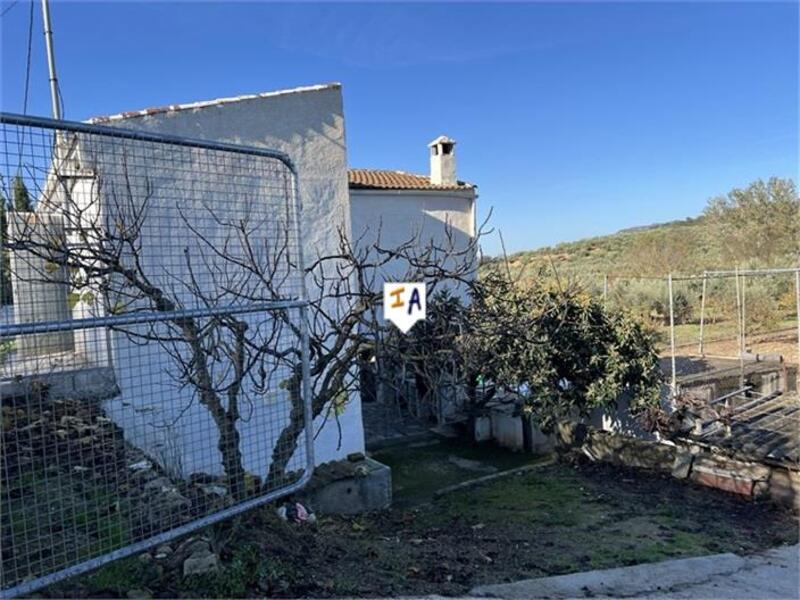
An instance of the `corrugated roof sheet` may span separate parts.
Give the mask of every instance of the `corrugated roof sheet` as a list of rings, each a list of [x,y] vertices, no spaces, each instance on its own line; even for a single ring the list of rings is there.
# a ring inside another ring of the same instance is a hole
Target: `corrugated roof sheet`
[[[409,173],[401,171],[369,169],[349,169],[348,174],[348,182],[351,189],[436,190],[465,190],[475,188],[472,184],[460,181],[455,185],[436,185],[431,183],[429,176]]]

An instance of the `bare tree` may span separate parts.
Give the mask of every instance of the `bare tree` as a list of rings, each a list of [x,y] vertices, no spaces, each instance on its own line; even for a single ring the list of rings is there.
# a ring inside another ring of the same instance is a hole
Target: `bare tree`
[[[150,213],[152,205],[165,206],[148,179],[130,175],[123,157],[122,176],[106,180],[96,175],[93,194],[76,197],[65,183],[60,186],[57,210],[69,235],[48,235],[34,216],[15,221],[4,241],[5,248],[20,257],[33,257],[68,273],[70,289],[79,294],[89,293],[107,314],[126,314],[151,310],[176,316],[141,327],[114,327],[115,331],[136,343],[156,343],[171,359],[170,375],[178,387],[190,390],[193,399],[206,409],[217,427],[220,458],[233,497],[240,500],[247,495],[238,424],[258,394],[277,384],[287,390],[291,405],[288,422],[274,443],[270,466],[263,485],[268,490],[291,476],[286,470],[306,423],[302,390],[301,323],[289,317],[289,308],[273,311],[273,318],[256,318],[247,312],[196,318],[182,309],[253,305],[292,299],[292,277],[306,281],[310,303],[305,324],[309,341],[313,415],[335,420],[358,387],[357,358],[375,339],[383,267],[402,261],[410,278],[427,281],[431,292],[445,281],[470,282],[475,275],[478,236],[462,244],[448,226],[442,243],[424,242],[418,234],[397,247],[383,248],[379,240],[349,240],[343,228],[338,229],[338,252],[318,256],[300,272],[296,242],[291,239],[291,214],[223,214],[222,208],[207,203],[195,211],[174,206],[189,237],[179,269],[154,268],[144,233],[158,216]],[[13,274],[52,282],[50,268]],[[213,223],[213,238],[201,223]],[[263,237],[268,225],[275,235]],[[55,211],[54,201],[42,204]]]

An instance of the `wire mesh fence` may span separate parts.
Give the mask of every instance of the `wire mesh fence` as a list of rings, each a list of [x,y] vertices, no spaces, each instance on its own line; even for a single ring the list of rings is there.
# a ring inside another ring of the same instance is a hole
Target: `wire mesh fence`
[[[2,517],[2,588],[7,595],[24,593],[225,518],[300,488],[313,470],[304,276],[299,232],[296,178],[291,163],[277,152],[3,114],[0,120],[0,191],[2,198],[2,311],[0,315],[0,399],[2,403],[2,444],[0,510]]]
[[[780,355],[788,362],[797,362],[797,319],[795,269],[789,268],[743,270],[737,278],[735,270],[673,276],[673,315],[676,350],[683,355],[710,355],[737,358],[743,349],[749,353]],[[670,324],[668,284],[666,277],[645,277],[630,275],[595,275],[581,280],[588,292],[603,297],[608,307],[631,312],[659,333],[662,351],[669,350]]]

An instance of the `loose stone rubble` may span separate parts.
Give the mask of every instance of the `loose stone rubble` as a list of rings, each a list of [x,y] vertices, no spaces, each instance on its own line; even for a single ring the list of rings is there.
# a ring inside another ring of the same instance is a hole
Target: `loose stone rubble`
[[[109,551],[156,534],[231,505],[233,501],[224,478],[196,472],[186,480],[171,480],[160,466],[142,451],[126,442],[123,430],[104,414],[99,402],[74,399],[27,398],[2,399],[2,452],[4,459],[0,465],[0,485],[7,491],[1,499],[3,567],[6,573],[32,573],[52,569],[54,559],[45,560],[41,556],[74,553],[77,549],[98,548],[90,552]],[[185,556],[187,572],[207,572],[216,568],[217,557],[206,547]],[[69,521],[78,512],[98,516],[107,523],[99,526],[92,519],[80,528]],[[59,504],[54,508],[46,500],[54,487],[59,490]],[[173,553],[169,546],[159,546],[156,557],[166,558]],[[44,527],[27,527],[29,523],[45,523]],[[23,535],[19,534],[21,523],[25,525]],[[55,538],[51,530],[55,526],[58,532]]]

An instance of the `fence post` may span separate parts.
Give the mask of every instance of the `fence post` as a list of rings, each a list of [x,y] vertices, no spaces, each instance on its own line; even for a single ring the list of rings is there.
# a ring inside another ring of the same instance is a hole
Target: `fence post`
[[[738,264],[735,269],[735,284],[736,294],[738,337],[739,357],[740,367],[740,388],[744,386],[744,353],[742,327],[742,294]]]
[[[741,321],[742,352],[743,356],[746,351],[746,275],[742,272],[741,279],[741,292],[742,298]]]
[[[608,274],[604,274],[603,289],[603,299],[604,305],[607,304],[608,294]]]
[[[705,310],[707,287],[707,271],[704,271],[703,275],[701,297],[700,321],[699,342],[699,352],[700,356],[704,356],[704,332]]]
[[[677,394],[676,362],[675,349],[674,311],[673,290],[673,277],[671,273],[668,276],[668,290],[669,308],[670,330],[671,366],[671,397],[674,399]]]
[[[798,335],[798,348],[797,365],[798,369],[796,374],[797,380],[797,387],[800,391],[800,268],[795,270],[795,280],[796,302],[797,331]]]

